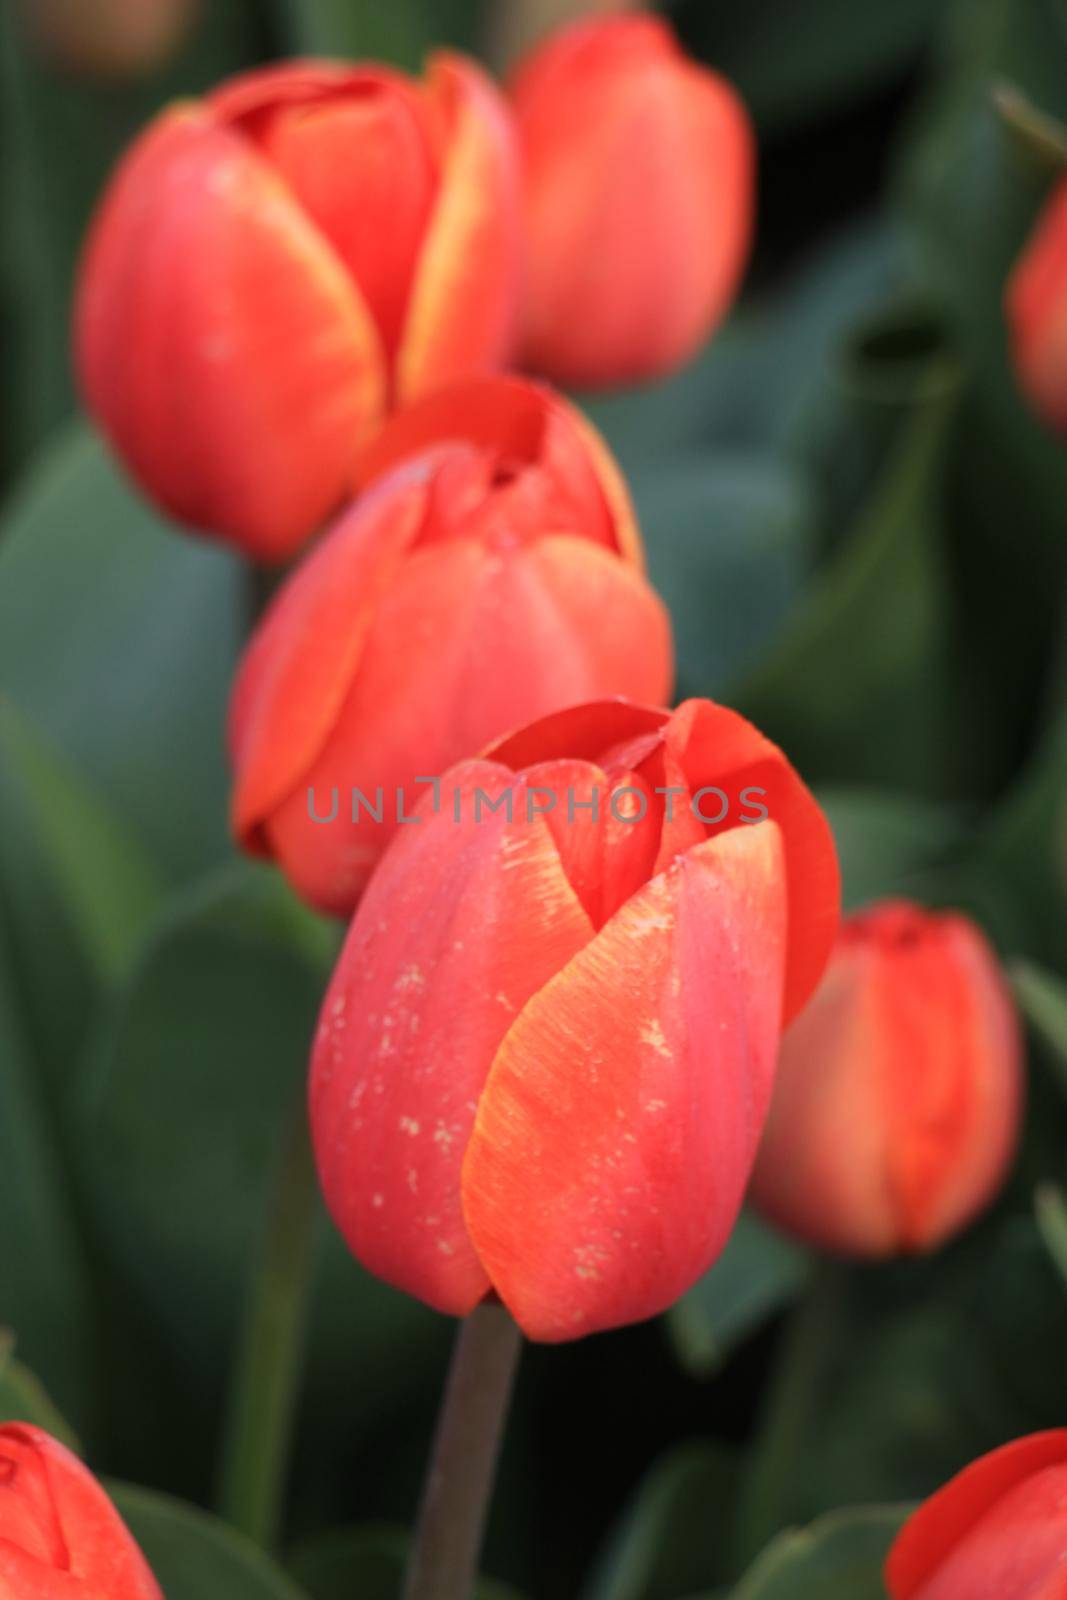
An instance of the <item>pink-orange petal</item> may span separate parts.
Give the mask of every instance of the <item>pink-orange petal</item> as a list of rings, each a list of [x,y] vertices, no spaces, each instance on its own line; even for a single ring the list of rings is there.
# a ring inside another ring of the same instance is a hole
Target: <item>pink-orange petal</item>
[[[220,124],[204,106],[178,106],[154,122],[125,157],[93,225],[81,272],[76,313],[76,360],[86,401],[136,476],[175,516],[202,530],[231,538],[262,559],[279,560],[292,552],[340,502],[351,482],[362,437],[378,422],[384,401],[384,362],[374,322],[336,256],[295,204],[284,184],[244,138]]]
[[[361,903],[326,997],[312,1062],[311,1113],[316,1155],[327,1204],[355,1255],[372,1271],[443,1311],[465,1315],[491,1287],[467,1236],[460,1199],[461,1163],[487,1072],[501,1038],[530,996],[591,937],[592,928],[568,883],[543,819],[527,818],[523,786],[506,768],[474,761],[449,772],[436,815],[429,793],[419,811],[420,821],[403,828]],[[505,805],[513,790],[511,820]]]
[[[679,706],[664,729],[664,742],[676,759],[696,797],[703,786],[720,788],[731,798],[731,808],[718,827],[734,828],[745,791],[764,791],[747,804],[761,804],[782,830],[789,899],[789,937],[783,1021],[787,1022],[799,1012],[816,987],[833,948],[840,918],[840,876],[835,845],[828,819],[783,752],[737,712],[705,700],[690,700]]]
[[[575,705],[541,717],[492,742],[485,751],[487,758],[499,761],[517,770],[537,762],[571,757],[597,762],[610,750],[629,741],[646,740],[655,748],[659,743],[658,735],[669,719],[671,713],[617,696]]]
[[[345,515],[276,596],[242,659],[231,698],[229,740],[236,776],[232,810],[234,831],[246,848],[255,848],[262,822],[310,772],[347,698],[380,596],[419,532],[426,505],[425,473],[417,467],[386,480]]]
[[[629,900],[592,941],[528,1002],[496,1053],[463,1167],[463,1205],[470,1237],[499,1294],[530,1337],[552,1342],[646,1318],[670,1305],[716,1259],[736,1219],[769,1099],[779,1029],[786,914],[779,830],[763,823],[698,845]]]
[[[443,115],[448,131],[437,204],[431,218],[415,280],[396,368],[396,393],[401,403],[470,373],[495,370],[507,364],[517,339],[521,274],[518,154],[509,112],[495,85],[471,60],[443,51],[430,60],[427,88]]]

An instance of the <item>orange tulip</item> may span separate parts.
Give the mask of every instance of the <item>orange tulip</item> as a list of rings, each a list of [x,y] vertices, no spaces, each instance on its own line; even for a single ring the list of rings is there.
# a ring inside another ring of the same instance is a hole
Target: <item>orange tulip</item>
[[[933,1249],[969,1222],[997,1193],[1014,1153],[1020,1124],[1023,1083],[1019,1029],[1012,1001],[995,958],[979,929],[961,915],[937,915],[895,900],[846,919],[824,983],[783,1042],[773,1102],[753,1181],[752,1198],[769,1219],[830,1251],[873,1257]]]
[[[917,1510],[902,1529],[890,1553],[885,1572],[889,1600],[1062,1600],[1067,1593],[1067,1428],[1026,1436],[994,1451],[971,1464]]]
[[[65,1447],[36,1427],[14,1423],[0,1426],[0,1592],[6,1600],[163,1600],[162,1593],[136,1544],[106,1494],[88,1470]]]
[[[236,683],[231,714],[235,832],[246,849],[276,858],[300,894],[322,910],[350,913],[385,844],[424,791],[420,784],[521,722],[593,695],[621,693],[661,702],[671,692],[671,628],[665,609],[643,576],[640,542],[623,482],[593,430],[566,403],[531,383],[503,378],[475,380],[422,402],[390,422],[364,465],[374,482],[282,589],[250,644]]]
[[[175,517],[270,562],[288,557],[353,490],[360,452],[391,408],[454,378],[502,366],[511,352],[517,308],[519,254],[518,185],[510,120],[497,92],[474,63],[448,53],[435,56],[422,83],[377,66],[300,62],[255,71],[225,84],[205,100],[174,105],[150,124],[120,164],[93,226],[81,273],[77,308],[76,359],[87,404],[138,481]]]
[[[454,767],[385,854],[356,914],[325,1000],[311,1067],[311,1120],[318,1167],[328,1206],[352,1251],[370,1270],[443,1311],[461,1316],[495,1292],[531,1338],[555,1342],[648,1317],[672,1304],[718,1256],[735,1222],[770,1096],[781,1021],[802,1007],[826,963],[837,923],[837,862],[825,817],[782,753],[733,711],[692,700],[671,714],[615,700],[563,710],[501,741],[486,757]]]
[[[1067,181],[1056,188],[1013,272],[1005,294],[1011,350],[1019,383],[1032,405],[1054,430],[1067,434]]]
[[[571,386],[609,387],[654,378],[670,372],[694,356],[727,311],[736,293],[750,249],[754,211],[754,139],[747,112],[730,84],[684,55],[667,24],[648,15],[585,20],[558,31],[520,63],[510,88],[522,147],[528,268],[525,356],[530,367]]]

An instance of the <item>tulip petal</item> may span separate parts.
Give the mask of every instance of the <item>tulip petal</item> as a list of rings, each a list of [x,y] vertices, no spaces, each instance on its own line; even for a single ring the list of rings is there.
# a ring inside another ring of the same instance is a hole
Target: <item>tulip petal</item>
[[[445,51],[431,58],[427,90],[439,104],[450,130],[437,202],[424,243],[397,363],[396,388],[400,403],[466,374],[497,369],[507,363],[517,336],[521,260],[518,158],[510,117],[501,96],[487,76],[463,57]]]
[[[750,804],[765,806],[769,817],[781,827],[785,851],[790,923],[783,1022],[789,1022],[806,1003],[827,964],[839,923],[840,877],[834,840],[827,818],[781,750],[736,712],[703,699],[683,702],[664,729],[664,741],[683,771],[695,797],[702,786],[718,787],[740,803],[745,790],[760,790]],[[718,830],[737,826],[738,812],[735,807],[719,823]]]
[[[420,90],[400,75],[367,71],[346,82],[344,93],[281,108],[268,118],[256,141],[273,166],[282,174],[305,212],[329,240],[372,312],[390,361],[398,343],[423,237],[434,201],[437,184],[436,159],[427,104]]]
[[[350,693],[310,772],[270,821],[270,838],[303,895],[324,909],[349,910],[390,832],[390,811],[397,786],[408,785],[410,810],[419,794],[409,788],[417,776],[435,776],[509,727],[619,685],[643,696],[667,691],[669,664],[668,624],[660,603],[637,573],[608,552],[579,539],[557,538],[496,550],[466,538],[432,544],[414,551],[378,602]],[[344,815],[327,827],[309,820],[306,787],[327,795],[336,787],[344,805],[353,789],[386,796],[385,830],[372,835],[365,818],[355,825]],[[340,829],[348,831],[343,853],[339,848]],[[612,615],[612,629],[602,627],[605,614]]]
[[[241,663],[231,702],[229,740],[236,773],[233,807],[233,827],[244,848],[263,848],[260,825],[310,770],[338,716],[357,669],[377,599],[419,533],[427,504],[426,472],[417,468],[393,476],[362,498],[306,560],[271,605]]]
[[[391,417],[364,452],[359,469],[360,482],[365,484],[410,456],[447,443],[488,451],[501,463],[537,466],[543,469],[561,498],[573,506],[573,531],[613,548],[639,566],[644,565],[636,519],[625,484],[604,443],[576,409],[543,386],[512,375],[469,379],[423,397]]]
[[[132,1536],[100,1484],[67,1448],[38,1428],[16,1422],[0,1427],[0,1466],[15,1462],[15,1475],[0,1480],[0,1594],[13,1600],[95,1600],[96,1596],[127,1600],[162,1600],[160,1590]],[[8,1500],[17,1501],[26,1493],[33,1499],[33,1515],[47,1526],[47,1544],[58,1544],[61,1558],[41,1547],[24,1546],[17,1530],[13,1535],[8,1523]]]
[[[534,992],[590,938],[593,930],[565,876],[542,818],[526,818],[523,783],[498,765],[475,761],[454,769],[437,814],[428,795],[417,824],[404,828],[374,877],[354,921],[324,1004],[312,1065],[311,1116],[321,1180],[329,1208],[355,1254],[370,1270],[444,1311],[465,1315],[487,1293],[490,1283],[467,1238],[460,1197],[461,1162],[489,1065],[511,1021]],[[502,809],[473,812],[478,789]],[[512,818],[501,800],[513,791]]]
[[[523,151],[529,287],[525,353],[528,364],[567,386],[625,384],[663,374],[693,355],[731,304],[748,254],[753,224],[754,142],[745,107],[726,80],[687,61],[666,25],[649,17],[589,21],[564,31],[529,59],[512,86]]]
[[[373,319],[331,248],[296,206],[285,185],[242,136],[219,124],[202,106],[178,106],[155,122],[127,155],[93,226],[81,276],[77,314],[77,361],[86,399],[139,480],[179,518],[199,528],[230,536],[263,559],[282,559],[312,532],[341,499],[350,483],[361,438],[378,420],[385,400],[383,358]]]
[[[1047,1431],[1011,1442],[971,1464],[922,1505],[906,1523],[893,1546],[885,1567],[886,1584],[893,1600],[921,1600],[942,1565],[982,1519],[994,1511],[998,1503],[1033,1476],[1051,1468],[1067,1466],[1067,1429]],[[1062,1555],[1067,1545],[1061,1512],[1059,1519],[1060,1559],[1048,1568],[1051,1577],[1055,1566],[1060,1587],[1019,1590],[1046,1600],[1059,1600],[1067,1575],[1062,1566]],[[1022,1559],[1025,1546],[1025,1528],[1019,1525],[1010,1536],[1016,1563]],[[952,1588],[952,1595],[978,1594],[978,1589],[957,1587]],[[981,1582],[982,1572],[980,1565],[971,1576],[971,1583]],[[1004,1589],[989,1590],[990,1600]],[[1058,1502],[1062,1508],[1062,1486]]]
[[[499,1294],[530,1337],[553,1342],[648,1317],[667,1307],[711,1264],[725,1243],[738,1212],[769,1099],[779,1027],[786,912],[779,829],[764,823],[700,844],[634,895],[583,950],[530,1000],[497,1050],[463,1167],[463,1205],[470,1237]]]
[[[517,770],[537,762],[572,757],[599,763],[609,749],[637,740],[646,740],[652,749],[660,743],[659,734],[669,719],[669,712],[616,697],[570,706],[541,718],[493,742],[486,751],[486,755]]]

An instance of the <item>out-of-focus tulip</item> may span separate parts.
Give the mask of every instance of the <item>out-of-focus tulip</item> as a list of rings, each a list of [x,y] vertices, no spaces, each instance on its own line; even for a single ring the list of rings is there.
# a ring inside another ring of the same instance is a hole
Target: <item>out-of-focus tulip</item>
[[[73,74],[107,81],[140,77],[165,64],[180,46],[200,8],[200,0],[20,0],[32,37],[43,54],[55,65]]]
[[[337,508],[355,484],[358,456],[391,407],[455,379],[502,365],[513,347],[521,251],[515,150],[507,109],[483,72],[460,56],[440,53],[420,83],[385,68],[307,61],[255,71],[226,83],[206,100],[175,105],[151,123],[120,164],[94,222],[82,267],[77,306],[77,362],[87,403],[135,477],[175,517],[270,561],[284,559]]]
[[[782,753],[739,715],[706,701],[689,701],[672,714],[614,700],[565,710],[503,740],[482,759],[454,767],[385,854],[355,917],[324,1003],[312,1061],[310,1118],[326,1202],[352,1251],[371,1271],[444,1311],[462,1316],[495,1291],[530,1337],[554,1342],[645,1318],[670,1305],[715,1260],[735,1222],[769,1100],[781,1021],[798,1011],[819,978],[836,930],[838,882],[833,840],[823,814]]]
[[[920,1507],[904,1526],[891,1551],[884,1571],[890,1600],[1062,1600],[1067,1593],[1067,1428],[1026,1436],[975,1461]]]
[[[1067,434],[1067,181],[1055,190],[1009,280],[1006,295],[1011,350],[1019,383],[1031,404],[1053,429]]]
[[[22,1423],[0,1426],[0,1592],[6,1600],[164,1600],[161,1592],[136,1544],[109,1499],[90,1472],[64,1446],[39,1429]]]
[[[445,391],[394,417],[364,462],[373,483],[282,589],[250,644],[236,683],[231,713],[235,831],[247,850],[275,857],[299,892],[319,908],[347,914],[394,830],[425,790],[415,780],[433,778],[514,726],[577,701],[617,693],[661,703],[671,693],[672,655],[668,613],[643,576],[640,541],[624,485],[605,447],[577,412],[548,391],[517,379],[487,378]]]
[[[890,901],[845,920],[829,970],[814,1000],[783,1040],[774,1097],[755,1172],[751,1196],[766,1216],[790,1231],[833,1251],[874,1257],[933,1249],[971,1220],[996,1195],[1014,1153],[1020,1122],[1023,1078],[1017,1015],[994,954],[976,926],[959,914],[933,914],[907,902]]]
[[[666,22],[647,16],[584,20],[552,35],[520,64],[511,86],[523,157],[528,280],[525,350],[527,364],[564,384],[599,388],[665,375],[695,355],[730,306],[748,257],[754,218],[754,139],[746,109],[730,84],[683,54]]]

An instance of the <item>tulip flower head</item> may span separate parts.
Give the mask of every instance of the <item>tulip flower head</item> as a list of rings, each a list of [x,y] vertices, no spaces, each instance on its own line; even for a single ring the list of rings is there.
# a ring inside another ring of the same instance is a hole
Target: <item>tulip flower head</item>
[[[1054,430],[1067,434],[1067,181],[1056,188],[1014,270],[1005,293],[1011,351],[1019,383],[1034,408]]]
[[[672,714],[614,700],[561,711],[498,743],[484,758],[454,767],[385,854],[356,914],[326,997],[311,1066],[311,1120],[318,1167],[328,1206],[352,1251],[369,1269],[441,1310],[461,1316],[495,1292],[530,1337],[553,1342],[640,1320],[668,1307],[718,1256],[735,1222],[768,1104],[782,1018],[794,1015],[819,980],[837,922],[837,864],[828,823],[785,757],[739,715],[705,701],[689,701]]]
[[[663,376],[693,357],[731,306],[749,253],[754,219],[754,137],[744,104],[728,82],[685,56],[667,23],[649,15],[586,19],[555,32],[520,63],[510,87],[522,150],[528,273],[524,358],[530,367],[568,386],[611,387]]]
[[[890,1600],[1061,1600],[1067,1592],[1067,1428],[1022,1438],[994,1451],[968,1466],[915,1512],[898,1535],[886,1564],[885,1577]]]
[[[351,911],[386,843],[411,814],[426,784],[513,727],[583,699],[619,693],[660,703],[671,693],[672,653],[668,614],[643,576],[640,542],[622,478],[595,434],[574,410],[542,388],[516,379],[486,378],[443,391],[393,418],[365,460],[370,486],[278,594],[249,647],[237,680],[231,709],[235,831],[247,850],[276,858],[296,888],[311,904],[343,915]]]
[[[1022,1061],[1017,1015],[995,956],[978,928],[962,915],[930,913],[908,902],[888,901],[845,920],[825,979],[809,1008],[783,1038],[774,1097],[755,1172],[751,1197],[769,1219],[827,1250],[872,1257],[934,1249],[969,1222],[998,1192],[1015,1151],[1021,1117]]]
[[[0,1592],[6,1600],[163,1600],[162,1593],[130,1533],[96,1479],[67,1448],[36,1427],[14,1422],[0,1427]]]
[[[475,64],[447,52],[434,57],[421,83],[383,67],[308,61],[254,71],[224,84],[204,100],[174,105],[149,125],[119,166],[95,219],[82,268],[77,302],[76,361],[88,406],[140,484],[173,516],[267,561],[285,560],[341,503],[353,488],[359,454],[390,408],[448,381],[505,364],[515,333],[520,252],[516,157],[507,107]]]

